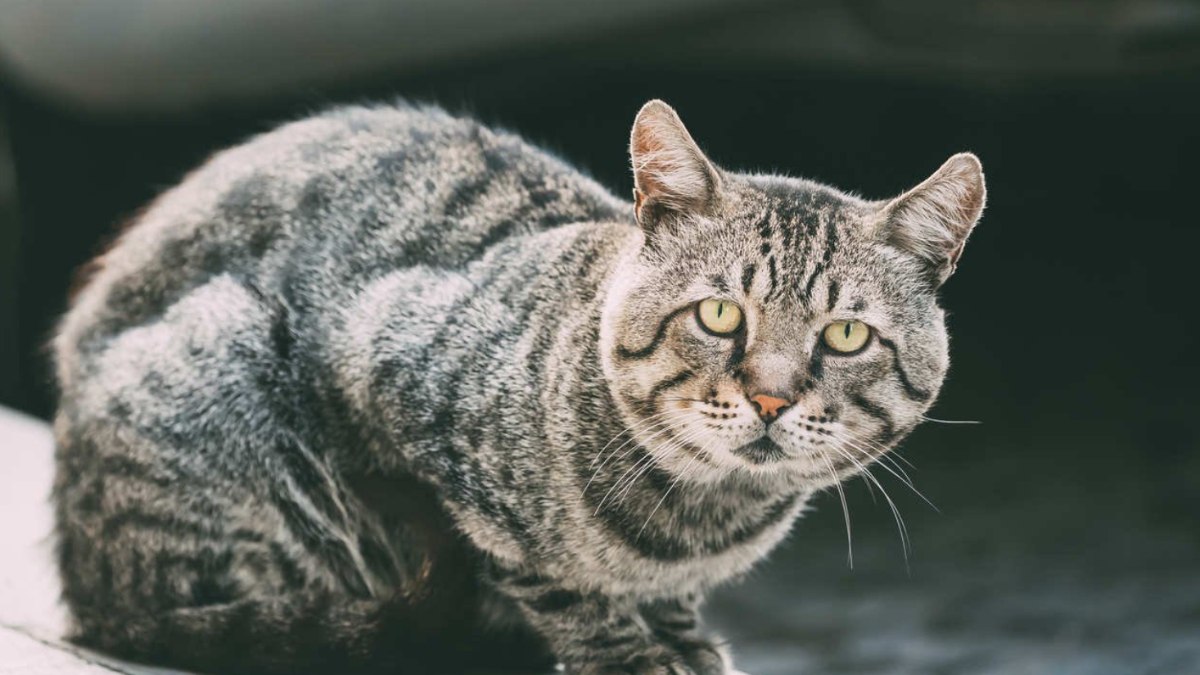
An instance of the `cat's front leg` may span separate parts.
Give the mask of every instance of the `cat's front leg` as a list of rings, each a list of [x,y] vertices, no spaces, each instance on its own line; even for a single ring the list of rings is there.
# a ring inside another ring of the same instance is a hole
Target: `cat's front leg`
[[[730,655],[722,643],[702,631],[698,610],[699,597],[691,594],[679,598],[658,600],[640,604],[640,611],[650,629],[656,638],[674,649],[695,673],[732,673]]]
[[[555,655],[570,675],[726,675],[729,671],[723,653],[715,646],[694,635],[682,633],[660,633],[644,614],[642,606],[632,599],[570,589],[552,580],[536,575],[506,574],[492,580],[497,589],[516,603],[529,624],[545,638]]]

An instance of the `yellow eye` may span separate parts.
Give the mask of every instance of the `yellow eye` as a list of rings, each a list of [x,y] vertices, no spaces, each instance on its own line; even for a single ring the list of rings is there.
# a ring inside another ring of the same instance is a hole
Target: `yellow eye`
[[[856,321],[841,321],[829,324],[823,331],[824,343],[832,350],[842,353],[853,353],[862,349],[870,338],[871,330],[866,324]]]
[[[729,335],[738,330],[742,323],[742,312],[739,306],[728,300],[709,298],[700,302],[697,307],[697,317],[702,326],[711,333],[724,336]]]

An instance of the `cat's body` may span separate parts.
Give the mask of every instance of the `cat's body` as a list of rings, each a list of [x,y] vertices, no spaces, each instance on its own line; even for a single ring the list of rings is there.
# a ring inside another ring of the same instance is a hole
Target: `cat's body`
[[[291,670],[350,661],[361,666],[402,667],[435,652],[427,640],[479,642],[481,634],[532,635],[574,672],[724,672],[727,658],[699,634],[693,610],[706,589],[749,568],[783,537],[810,494],[855,469],[830,465],[829,474],[759,470],[772,459],[728,460],[689,428],[668,429],[679,414],[659,407],[698,404],[715,433],[741,434],[756,420],[752,404],[735,402],[727,384],[686,364],[699,347],[681,325],[692,318],[674,306],[652,311],[631,280],[665,286],[642,269],[650,259],[671,280],[706,256],[671,253],[681,242],[652,228],[680,207],[650,174],[640,175],[637,210],[562,163],[515,138],[435,110],[405,107],[349,108],[286,126],[218,156],[156,202],[109,253],[63,323],[55,344],[60,384],[58,510],[61,567],[81,640],[127,654],[199,667]],[[797,302],[832,307],[841,291],[832,279],[842,210],[862,217],[877,206],[804,181],[746,178],[720,208],[767,217],[789,200],[810,206],[812,225],[757,232],[734,273],[709,282],[785,296],[788,278]],[[926,360],[892,378],[916,411],[927,408],[945,371],[944,333],[931,348],[880,338],[882,360]],[[874,445],[887,447],[916,423],[862,400],[863,413],[884,426]],[[807,416],[809,432],[832,434],[843,404],[828,400]],[[878,292],[919,296],[921,311],[933,312],[933,285],[903,279]],[[741,382],[772,377],[742,341]],[[795,407],[822,387],[811,372],[798,380]],[[758,244],[795,238],[795,262]],[[770,334],[765,320],[742,330]]]

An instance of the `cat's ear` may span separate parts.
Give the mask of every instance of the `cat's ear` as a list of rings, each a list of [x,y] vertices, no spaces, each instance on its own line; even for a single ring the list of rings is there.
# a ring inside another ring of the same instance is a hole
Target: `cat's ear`
[[[631,134],[630,152],[635,184],[635,205],[638,222],[647,230],[652,230],[661,219],[689,212],[703,212],[710,206],[720,186],[719,172],[698,147],[675,111],[661,100],[652,100],[643,106],[636,117]]]
[[[930,177],[914,188],[885,204],[880,211],[877,225],[879,234],[895,247],[913,254],[929,264],[935,284],[940,286],[954,271],[968,237],[981,215],[986,202],[986,188],[980,160],[972,153],[960,153],[951,157]]]

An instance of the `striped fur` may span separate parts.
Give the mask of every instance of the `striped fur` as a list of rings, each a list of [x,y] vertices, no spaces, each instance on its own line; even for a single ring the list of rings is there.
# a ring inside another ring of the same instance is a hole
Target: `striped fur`
[[[894,202],[868,202],[808,181],[724,172],[705,158],[669,107],[653,102],[639,116],[632,139],[637,204],[623,202],[564,163],[514,137],[434,109],[400,105],[341,109],[288,125],[220,154],[152,205],[100,260],[53,342],[59,383],[57,505],[60,565],[77,640],[129,656],[227,673],[458,668],[470,660],[523,666],[556,657],[573,673],[725,673],[730,667],[726,650],[705,636],[696,611],[706,590],[745,571],[782,539],[812,492],[830,486],[902,439],[936,397],[947,367],[947,337],[934,292],[954,264],[979,210],[943,201],[982,197],[982,175],[958,164]],[[825,322],[857,318],[877,329],[873,343],[853,358],[827,353],[817,343]],[[700,330],[693,307],[710,295],[736,300],[745,310],[746,329],[731,339]],[[746,397],[762,388],[791,392],[796,402],[767,429]]]

